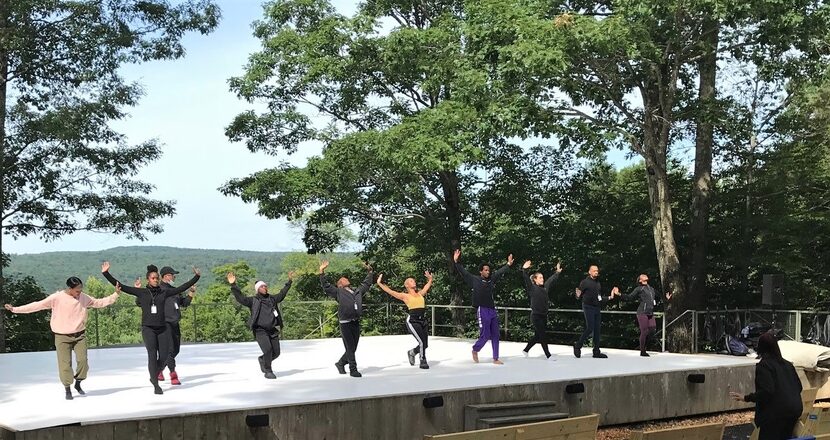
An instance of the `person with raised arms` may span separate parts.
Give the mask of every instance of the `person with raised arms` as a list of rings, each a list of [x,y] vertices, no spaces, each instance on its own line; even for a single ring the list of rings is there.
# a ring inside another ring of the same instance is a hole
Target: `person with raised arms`
[[[406,325],[408,330],[418,342],[417,346],[407,352],[409,362],[413,367],[415,364],[415,356],[419,354],[420,360],[420,369],[429,369],[426,357],[425,351],[428,346],[428,337],[427,326],[425,316],[425,296],[432,286],[433,280],[433,276],[429,271],[425,271],[424,274],[427,280],[426,284],[420,289],[417,288],[417,284],[415,278],[407,278],[404,282],[404,287],[407,292],[398,292],[393,290],[382,282],[383,274],[379,274],[377,281],[377,285],[384,291],[393,297],[405,303],[408,309],[408,315],[406,319]]]
[[[329,265],[329,261],[323,261],[319,268],[319,277],[321,286],[326,295],[336,300],[338,304],[338,318],[345,351],[335,365],[340,374],[346,374],[345,366],[348,362],[350,372],[350,376],[359,378],[363,375],[358,371],[356,361],[356,352],[360,335],[360,319],[363,309],[363,296],[370,291],[374,276],[373,269],[367,264],[363,263],[368,272],[361,285],[353,289],[348,278],[344,277],[339,278],[335,287],[331,285],[325,274],[325,270]]]
[[[142,338],[147,352],[150,381],[153,386],[155,394],[162,395],[163,391],[159,385],[158,375],[166,367],[170,349],[171,340],[165,316],[165,303],[168,297],[178,295],[186,291],[200,279],[200,271],[193,267],[194,277],[177,288],[169,288],[160,284],[159,271],[155,265],[148,265],[146,273],[147,281],[146,287],[122,286],[122,291],[137,298],[137,303],[142,311],[141,328]],[[110,262],[103,262],[101,270],[104,277],[113,285],[122,284],[109,273]]]
[[[513,263],[513,254],[508,255],[506,264],[491,275],[491,265],[483,262],[479,267],[479,276],[470,274],[459,261],[461,254],[461,249],[454,250],[453,258],[456,269],[462,277],[464,281],[472,290],[472,303],[477,316],[480,334],[478,339],[472,347],[472,357],[475,363],[479,363],[478,354],[489,339],[491,343],[493,354],[493,363],[499,365],[504,364],[499,358],[499,324],[497,312],[495,308],[494,297],[496,283],[503,277]]]
[[[547,341],[547,318],[549,306],[549,295],[550,289],[559,276],[562,270],[560,263],[557,263],[555,272],[546,281],[541,272],[535,272],[531,274],[527,271],[531,266],[532,262],[529,260],[522,265],[523,278],[527,295],[530,301],[531,309],[531,320],[534,330],[534,334],[523,350],[523,355],[527,357],[531,348],[538,342],[541,346],[546,358],[555,360],[549,351]]]

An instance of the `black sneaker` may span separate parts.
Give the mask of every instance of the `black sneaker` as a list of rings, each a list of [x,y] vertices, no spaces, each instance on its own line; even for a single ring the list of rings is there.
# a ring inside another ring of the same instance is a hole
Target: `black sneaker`
[[[80,395],[84,395],[86,394],[82,388],[81,387],[81,380],[76,380],[74,387],[75,389],[79,394]]]
[[[415,364],[415,354],[413,350],[409,350],[407,353],[409,362],[411,366],[414,366]]]
[[[580,347],[575,344],[573,347],[574,352],[574,356],[577,358],[581,358],[581,347]]]
[[[153,380],[151,379],[150,381],[154,388],[154,394],[161,395],[163,394],[163,390],[161,388],[158,383],[158,380]]]
[[[362,377],[362,374],[356,370],[353,370],[349,373],[351,377],[355,377],[358,378]]]
[[[604,359],[609,357],[606,354],[599,352],[593,354],[593,358],[599,358]]]
[[[267,371],[265,367],[264,360],[262,356],[258,357],[258,360],[261,370],[262,373],[266,373]]]
[[[268,379],[276,379],[276,375],[271,371],[267,371],[266,373],[265,371],[264,377]]]
[[[65,399],[68,400],[73,400],[73,398],[71,390],[69,386],[65,387]]]
[[[420,368],[423,369],[429,369],[429,366],[425,358],[422,357],[420,360]]]
[[[346,374],[345,365],[338,362],[334,364],[335,365],[340,375],[341,374]]]
[[[641,357],[650,357],[650,355],[645,351],[641,351],[640,354]]]

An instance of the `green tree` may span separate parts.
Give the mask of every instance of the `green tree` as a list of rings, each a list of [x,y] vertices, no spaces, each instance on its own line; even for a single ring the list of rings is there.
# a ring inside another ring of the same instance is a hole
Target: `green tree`
[[[128,108],[136,104],[142,92],[139,85],[127,83],[117,71],[124,65],[146,61],[179,58],[185,54],[180,40],[188,32],[208,33],[217,26],[220,11],[211,0],[190,0],[174,6],[163,0],[73,1],[41,0],[2,0],[0,6],[0,160],[2,220],[0,234],[18,236],[36,235],[48,240],[79,230],[114,232],[140,238],[147,232],[156,233],[162,229],[157,220],[173,214],[172,202],[160,203],[147,197],[153,186],[135,179],[139,168],[157,159],[161,153],[155,139],[130,146],[124,136],[110,127],[110,123],[124,118]],[[0,352],[4,351],[5,336],[0,333]],[[0,302],[4,296],[0,281]]]
[[[230,79],[231,89],[246,101],[266,103],[268,110],[260,115],[252,110],[238,115],[226,130],[229,139],[244,142],[250,150],[272,154],[293,153],[302,142],[315,141],[325,144],[321,155],[310,158],[305,167],[284,165],[229,182],[221,191],[259,205],[259,213],[269,218],[306,218],[305,242],[311,252],[333,251],[339,243],[337,234],[329,234],[331,226],[359,228],[361,242],[368,246],[381,239],[399,240],[394,235],[403,231],[417,246],[417,254],[429,256],[432,268],[440,264],[453,274],[452,250],[460,248],[469,230],[476,196],[489,182],[488,176],[499,164],[493,159],[505,142],[489,142],[502,136],[498,121],[503,112],[515,112],[516,108],[474,107],[455,98],[483,91],[471,88],[486,82],[485,72],[467,67],[462,29],[464,14],[461,1],[414,3],[407,1],[374,1],[361,4],[353,17],[341,16],[327,0],[306,1],[284,0],[266,4],[264,19],[255,23],[254,33],[262,42],[263,50],[251,56],[243,76]],[[454,282],[450,302],[459,306],[465,299],[466,289]],[[326,119],[326,126],[317,125],[306,110],[317,111]],[[381,29],[388,22],[396,23],[389,32]]]
[[[7,348],[11,352],[38,351],[50,350],[54,345],[49,325],[51,311],[43,311],[30,314],[9,314],[3,323],[5,332],[9,335]],[[45,299],[47,295],[32,277],[16,277],[9,277],[6,281],[9,294],[5,301],[15,306],[19,306]],[[3,310],[2,314],[9,313]]]

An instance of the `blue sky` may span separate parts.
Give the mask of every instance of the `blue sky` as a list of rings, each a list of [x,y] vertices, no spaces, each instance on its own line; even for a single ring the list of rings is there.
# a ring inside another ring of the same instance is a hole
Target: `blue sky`
[[[175,61],[155,62],[124,68],[123,75],[143,86],[146,94],[138,106],[132,109],[130,118],[113,125],[135,143],[156,137],[163,145],[164,155],[160,161],[142,170],[138,178],[156,186],[154,198],[176,201],[177,216],[163,221],[165,231],[144,242],[110,234],[80,232],[49,243],[32,236],[16,240],[3,236],[3,251],[11,253],[34,253],[52,251],[91,251],[130,245],[158,245],[193,248],[274,251],[304,250],[300,231],[290,227],[285,220],[269,220],[256,216],[256,205],[247,205],[237,198],[223,196],[216,189],[227,181],[286,161],[302,166],[307,158],[320,152],[320,145],[303,145],[295,155],[278,157],[249,153],[244,145],[230,143],[224,135],[224,129],[236,114],[250,108],[249,104],[236,98],[228,89],[227,79],[241,73],[249,55],[259,49],[259,43],[251,34],[251,23],[262,16],[262,0],[219,0],[224,15],[217,30],[208,36],[192,35],[185,36],[186,57]],[[342,14],[352,14],[356,1],[333,1]],[[611,159],[616,163],[624,162],[622,153],[615,152]]]

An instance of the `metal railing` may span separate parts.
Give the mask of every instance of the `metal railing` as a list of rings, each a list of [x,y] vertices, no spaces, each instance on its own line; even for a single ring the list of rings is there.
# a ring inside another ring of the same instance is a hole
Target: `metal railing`
[[[183,341],[188,343],[250,341],[250,331],[246,326],[249,310],[230,302],[217,303],[195,303],[182,310],[181,328]],[[90,346],[100,347],[141,344],[140,310],[134,305],[116,304],[103,309],[90,309],[87,325],[87,336]],[[334,337],[339,334],[335,301],[285,301],[280,305],[285,324],[284,339],[300,339]],[[427,305],[431,335],[477,338],[478,330],[475,309],[469,306],[441,305]],[[404,319],[407,312],[405,304],[396,302],[364,304],[363,331],[365,335],[402,334],[407,332]],[[639,333],[633,311],[603,310],[603,345],[619,348],[633,348],[637,346]],[[549,309],[548,320],[549,343],[571,344],[578,338],[585,326],[582,309],[556,309]],[[522,307],[497,307],[503,341],[527,341],[533,333],[530,317],[531,308]],[[667,348],[666,333],[667,324],[662,312],[653,315],[660,320],[657,338],[660,351]],[[51,338],[48,327],[34,333]],[[456,323],[454,315],[460,315],[461,323]]]

